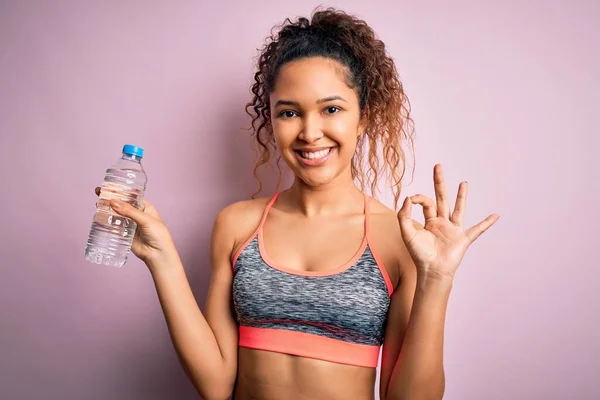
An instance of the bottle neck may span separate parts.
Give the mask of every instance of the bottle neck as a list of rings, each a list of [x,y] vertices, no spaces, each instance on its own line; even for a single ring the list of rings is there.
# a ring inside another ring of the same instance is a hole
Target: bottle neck
[[[141,163],[141,157],[136,156],[123,153],[121,159],[124,160],[132,162]]]

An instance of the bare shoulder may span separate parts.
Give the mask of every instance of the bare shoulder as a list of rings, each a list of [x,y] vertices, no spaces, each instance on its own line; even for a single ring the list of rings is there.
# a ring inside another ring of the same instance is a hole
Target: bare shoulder
[[[223,241],[227,242],[228,255],[232,256],[252,234],[257,228],[265,208],[271,198],[269,197],[263,197],[259,198],[239,201],[228,205],[219,211],[216,217],[213,228],[215,240]]]
[[[404,244],[401,233],[397,215],[397,212],[391,209],[376,199],[371,198],[370,203],[370,234],[371,240],[376,248],[388,271],[395,288],[402,277],[404,269],[413,267],[411,258]]]

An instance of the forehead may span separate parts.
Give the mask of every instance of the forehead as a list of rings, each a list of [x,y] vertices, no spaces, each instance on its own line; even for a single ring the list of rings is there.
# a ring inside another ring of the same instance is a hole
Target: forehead
[[[312,101],[334,95],[341,95],[349,101],[358,101],[355,90],[349,87],[347,83],[347,70],[345,66],[334,60],[318,57],[312,57],[290,62],[284,65],[280,70],[277,76],[274,88],[270,96],[272,100],[283,99],[293,99],[297,101]]]

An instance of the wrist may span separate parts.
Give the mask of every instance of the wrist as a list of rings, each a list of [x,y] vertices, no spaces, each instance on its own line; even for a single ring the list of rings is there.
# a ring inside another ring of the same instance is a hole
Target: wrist
[[[150,271],[153,275],[165,271],[172,270],[176,269],[182,265],[179,255],[175,248],[159,252],[152,257],[144,261]]]
[[[454,279],[453,275],[431,271],[425,271],[419,270],[417,274],[417,286],[419,289],[432,290],[450,290],[452,287]]]

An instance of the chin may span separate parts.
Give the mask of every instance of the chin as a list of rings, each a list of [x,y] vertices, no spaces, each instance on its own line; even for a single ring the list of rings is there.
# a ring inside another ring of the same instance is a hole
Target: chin
[[[327,185],[334,181],[339,175],[333,171],[294,171],[294,174],[297,179],[301,181],[307,186],[312,188],[316,188]]]

